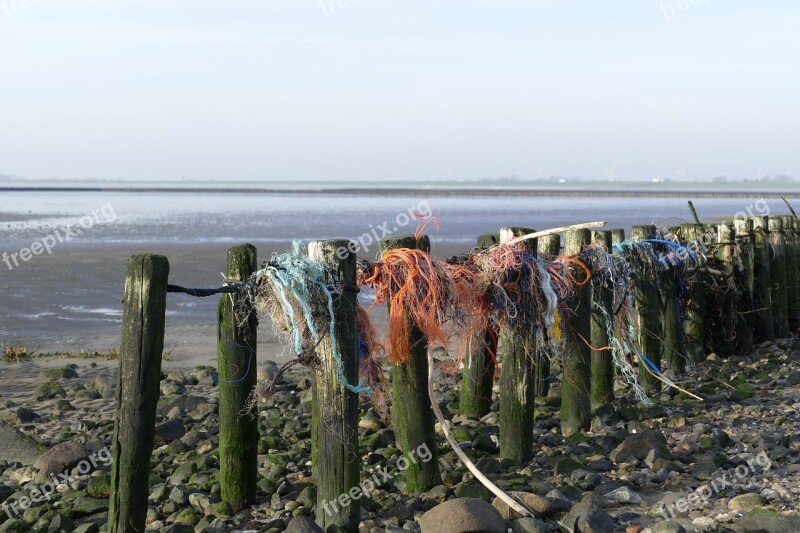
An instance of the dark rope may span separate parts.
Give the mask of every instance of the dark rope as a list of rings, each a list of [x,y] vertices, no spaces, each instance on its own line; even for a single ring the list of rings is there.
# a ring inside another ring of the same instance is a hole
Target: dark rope
[[[183,293],[198,297],[204,297],[224,293],[236,293],[240,292],[241,288],[234,285],[229,285],[214,289],[190,288],[186,288],[175,285],[167,285],[167,293]]]

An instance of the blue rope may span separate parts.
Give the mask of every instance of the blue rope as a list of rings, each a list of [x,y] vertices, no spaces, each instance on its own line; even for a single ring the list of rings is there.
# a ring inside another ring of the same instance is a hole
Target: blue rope
[[[686,254],[690,257],[692,261],[697,262],[696,255],[693,251],[686,247],[680,244],[673,241],[666,240],[660,239],[645,239],[639,242],[644,242],[660,244],[674,248],[676,251],[680,251],[685,250]]]
[[[295,301],[302,311],[304,321],[314,341],[319,342],[320,336],[314,321],[313,313],[309,303],[312,298],[310,288],[315,286],[325,296],[329,318],[329,333],[331,338],[332,354],[336,363],[338,379],[347,389],[354,393],[370,395],[372,391],[359,380],[359,385],[350,384],[344,374],[344,365],[338,350],[335,317],[333,306],[333,296],[326,283],[328,272],[322,264],[311,260],[301,253],[301,241],[295,239],[290,252],[274,256],[268,267],[256,274],[256,283],[262,275],[268,276],[280,299],[292,325],[292,335],[295,353],[300,355],[303,351],[302,336],[299,321],[290,302],[290,297]]]

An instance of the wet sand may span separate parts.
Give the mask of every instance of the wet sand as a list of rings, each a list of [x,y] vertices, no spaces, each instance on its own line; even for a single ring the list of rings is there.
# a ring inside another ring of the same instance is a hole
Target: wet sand
[[[126,261],[130,256],[144,251],[165,254],[170,260],[170,283],[188,287],[216,287],[220,285],[225,267],[227,245],[213,246],[190,246],[174,249],[166,247],[90,249],[62,251],[51,256],[38,257],[21,269],[2,274],[12,285],[11,295],[2,302],[5,316],[0,324],[0,343],[23,346],[40,353],[118,350],[122,324],[122,301]],[[217,341],[216,308],[219,296],[199,298],[181,294],[168,294],[164,346],[165,354],[164,367],[187,367],[216,364],[216,345]],[[292,355],[281,339],[274,336],[269,318],[261,319],[258,338],[259,360],[287,361]],[[386,311],[377,305],[372,314],[376,327],[381,331],[386,321]],[[261,261],[280,249],[260,248]],[[362,305],[369,305],[370,301],[366,295],[361,295]]]

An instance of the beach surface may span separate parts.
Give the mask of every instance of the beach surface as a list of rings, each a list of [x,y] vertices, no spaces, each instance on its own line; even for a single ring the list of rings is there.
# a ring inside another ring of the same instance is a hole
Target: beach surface
[[[524,500],[536,514],[522,520],[496,501],[494,505],[514,531],[552,532],[577,521],[588,521],[604,532],[694,531],[699,532],[800,531],[800,517],[785,513],[800,510],[800,444],[796,429],[800,421],[800,339],[793,337],[758,346],[750,355],[721,359],[714,355],[690,371],[681,385],[703,398],[702,402],[669,390],[651,397],[657,405],[648,408],[634,402],[631,390],[618,381],[614,405],[595,414],[590,431],[563,438],[558,431],[559,382],[555,382],[548,397],[537,399],[534,432],[534,459],[521,465],[497,459],[497,385],[492,411],[481,420],[457,415],[458,377],[436,376],[436,390],[460,445],[494,483]],[[252,508],[236,513],[220,501],[218,448],[218,377],[213,366],[166,369],[162,378],[147,520],[148,532],[179,531],[317,531],[311,523],[317,504],[310,459],[311,389],[308,369],[292,370],[276,382],[276,393],[259,404],[258,499]],[[92,532],[107,521],[116,380],[116,362],[51,359],[5,365],[0,405],[0,500],[0,527],[32,528],[66,523]],[[367,398],[361,396],[359,429],[361,478],[382,480],[360,500],[363,516],[358,530],[373,533],[420,532],[420,524],[437,516],[440,503],[465,496],[492,503],[493,496],[466,472],[438,430],[437,445],[443,483],[418,496],[407,495],[397,438],[388,422],[377,416]],[[60,479],[49,499],[24,508],[25,499],[52,475]],[[257,370],[259,381],[275,379],[277,364],[266,361]],[[466,513],[475,516],[475,505]]]

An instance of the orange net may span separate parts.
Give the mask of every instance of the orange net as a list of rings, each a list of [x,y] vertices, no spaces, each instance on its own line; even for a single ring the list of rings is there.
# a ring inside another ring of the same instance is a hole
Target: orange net
[[[450,336],[448,330],[462,332],[479,330],[487,324],[487,320],[482,300],[486,287],[473,271],[463,266],[448,264],[419,249],[396,248],[386,252],[381,261],[370,265],[358,283],[372,287],[375,293],[375,303],[382,304],[387,303],[389,307],[389,329],[388,358],[393,363],[409,362],[410,353],[410,336],[412,324],[424,334],[431,346],[436,345],[447,348]]]

